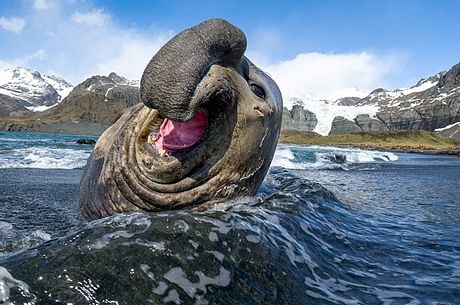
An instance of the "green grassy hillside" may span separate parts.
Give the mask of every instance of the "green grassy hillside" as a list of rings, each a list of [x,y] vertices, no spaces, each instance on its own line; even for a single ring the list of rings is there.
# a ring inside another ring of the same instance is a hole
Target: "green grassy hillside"
[[[403,131],[381,132],[365,132],[337,135],[321,136],[314,133],[305,133],[294,131],[282,131],[279,142],[282,143],[310,145],[338,145],[364,147],[383,148],[420,148],[427,149],[431,148],[440,149],[445,149],[460,146],[460,143],[442,136],[437,133],[425,131]]]

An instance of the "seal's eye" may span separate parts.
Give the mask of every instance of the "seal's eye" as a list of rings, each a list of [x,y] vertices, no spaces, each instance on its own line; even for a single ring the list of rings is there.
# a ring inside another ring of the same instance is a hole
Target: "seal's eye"
[[[249,85],[251,89],[254,93],[255,94],[259,97],[263,99],[265,99],[265,91],[262,87],[257,84],[253,82],[249,82]]]

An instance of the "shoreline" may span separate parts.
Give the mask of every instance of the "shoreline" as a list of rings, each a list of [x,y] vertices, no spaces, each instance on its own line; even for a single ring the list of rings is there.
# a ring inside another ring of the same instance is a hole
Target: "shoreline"
[[[441,149],[431,148],[433,149],[426,148],[428,149],[408,148],[405,149],[401,148],[392,148],[372,147],[368,147],[364,148],[364,147],[350,145],[350,146],[347,147],[353,148],[357,148],[367,150],[373,150],[385,152],[404,153],[417,154],[426,155],[439,156],[460,157],[460,149],[451,149],[453,150],[445,149]]]
[[[279,143],[298,145],[315,145],[328,147],[329,146],[370,150],[400,153],[411,153],[427,155],[442,155],[460,157],[460,142],[449,138],[444,137],[434,132],[408,130],[406,131],[368,132],[364,132],[323,136],[313,133],[293,131],[282,131],[280,135]]]
[[[339,144],[306,144],[283,142],[278,142],[278,144],[299,146],[304,147],[314,146],[327,147],[347,148],[367,150],[371,151],[390,152],[403,154],[405,153],[436,156],[441,156],[456,157],[460,158],[460,147],[456,147],[452,149],[426,148],[422,149],[418,148],[395,148],[379,146],[363,145]]]

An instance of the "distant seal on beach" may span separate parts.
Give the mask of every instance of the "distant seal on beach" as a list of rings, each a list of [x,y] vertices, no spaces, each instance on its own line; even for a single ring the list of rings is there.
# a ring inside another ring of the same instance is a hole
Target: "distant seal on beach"
[[[176,35],[157,52],[148,64],[142,76],[140,87],[141,103],[125,110],[121,117],[101,135],[88,162],[80,185],[79,204],[83,216],[89,220],[124,212],[143,211],[158,211],[178,209],[206,209],[219,202],[241,196],[255,194],[267,172],[275,150],[281,126],[282,96],[275,82],[245,57],[246,37],[240,29],[222,19],[210,19]]]

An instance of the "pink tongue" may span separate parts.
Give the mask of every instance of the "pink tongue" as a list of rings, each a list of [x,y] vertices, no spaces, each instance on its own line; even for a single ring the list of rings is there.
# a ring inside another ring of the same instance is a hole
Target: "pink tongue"
[[[159,131],[159,136],[155,143],[155,145],[160,152],[164,150],[180,150],[189,148],[198,142],[204,134],[207,126],[207,117],[203,110],[197,110],[194,117],[190,120],[186,122],[177,122],[165,119],[162,124]]]

